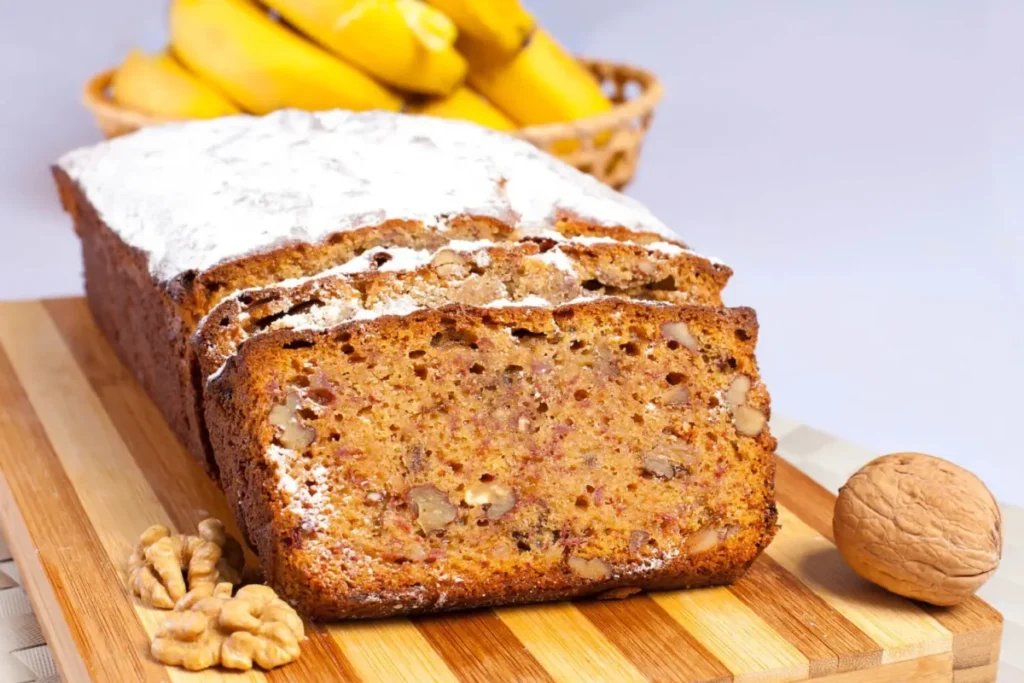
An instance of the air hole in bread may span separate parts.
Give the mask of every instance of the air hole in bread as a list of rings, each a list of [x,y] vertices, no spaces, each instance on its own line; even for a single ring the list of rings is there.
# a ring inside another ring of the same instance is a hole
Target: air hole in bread
[[[283,349],[288,350],[293,350],[314,347],[315,343],[311,341],[301,339],[297,339],[287,343],[282,346]]]
[[[666,375],[666,380],[669,385],[674,386],[679,384],[685,380],[685,376],[681,373],[677,372],[673,372]]]
[[[670,276],[658,281],[650,283],[644,285],[644,288],[650,291],[676,291],[677,287],[674,276]]]
[[[546,337],[547,335],[542,332],[536,332],[526,328],[518,327],[520,328],[515,328],[511,331],[511,335],[516,338],[522,340],[537,339]]]
[[[474,374],[481,374],[484,372],[485,368],[481,363],[475,363],[470,367],[469,371]]]
[[[737,339],[744,342],[749,341],[751,337],[745,330],[741,328],[737,328],[735,331],[735,335]]]
[[[431,346],[435,348],[443,348],[457,345],[466,346],[473,350],[477,350],[477,336],[471,332],[464,330],[448,329],[443,331],[435,333],[431,339]]]
[[[426,352],[423,350],[420,349],[411,351],[407,354],[410,359],[416,359],[420,358],[424,356]]]
[[[640,350],[638,345],[633,342],[627,342],[619,347],[629,356],[636,356],[640,354]]]

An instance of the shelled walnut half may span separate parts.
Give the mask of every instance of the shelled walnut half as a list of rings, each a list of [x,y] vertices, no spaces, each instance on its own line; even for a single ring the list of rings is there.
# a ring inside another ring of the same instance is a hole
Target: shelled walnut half
[[[203,585],[213,586],[223,581],[235,586],[240,583],[244,560],[244,554],[238,542],[226,534],[222,521],[210,518],[199,523],[197,535],[172,534],[162,525],[151,526],[143,532],[128,561],[128,579],[130,590],[148,606],[169,610],[190,590]]]
[[[196,671],[219,665],[229,669],[248,670],[255,665],[268,670],[294,661],[300,654],[300,641],[304,639],[304,625],[296,612],[267,586],[251,585],[243,587],[231,598],[231,583],[221,583],[215,586],[204,584],[186,594],[177,604],[173,613],[158,629],[151,646],[151,653],[159,662]]]

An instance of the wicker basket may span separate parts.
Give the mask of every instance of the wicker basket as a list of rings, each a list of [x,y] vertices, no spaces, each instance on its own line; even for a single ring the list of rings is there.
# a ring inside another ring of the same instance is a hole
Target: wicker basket
[[[616,106],[609,112],[577,121],[525,127],[513,133],[616,188],[623,188],[634,175],[643,141],[663,91],[659,80],[650,72],[630,66],[597,60],[580,59],[595,74]],[[143,127],[171,122],[176,119],[148,115],[121,107],[111,100],[109,90],[113,69],[95,75],[86,83],[82,99],[106,137],[114,137],[135,131]]]

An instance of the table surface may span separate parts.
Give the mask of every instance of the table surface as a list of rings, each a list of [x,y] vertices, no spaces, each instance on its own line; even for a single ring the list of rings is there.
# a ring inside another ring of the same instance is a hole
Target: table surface
[[[21,584],[21,576],[0,536],[0,683],[26,683],[34,681],[58,683],[59,679],[52,655]],[[1024,683],[1024,507],[1002,505],[1006,538],[1003,563],[999,571],[980,591],[980,596],[1003,612],[1005,618],[998,680],[1002,683]],[[870,449],[834,437],[777,413],[773,418],[771,428],[779,439],[779,454],[834,492],[852,471],[875,455]]]

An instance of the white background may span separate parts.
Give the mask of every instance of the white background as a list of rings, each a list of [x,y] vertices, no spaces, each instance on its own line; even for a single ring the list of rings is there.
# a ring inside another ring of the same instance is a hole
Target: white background
[[[757,307],[762,325],[759,358],[777,410],[878,451],[919,450],[950,458],[978,472],[1004,501],[1023,503],[1021,434],[1024,430],[1021,349],[1024,338],[1024,217],[1021,205],[1024,153],[1024,2],[958,0],[802,0],[689,2],[673,0],[526,0],[552,32],[579,53],[625,60],[654,68],[669,90],[645,150],[640,176],[630,190],[699,249],[723,258],[736,269],[728,301]],[[117,62],[133,44],[155,49],[164,41],[164,3],[127,0],[5,2],[0,28],[0,213],[5,238],[0,242],[0,299],[63,295],[81,291],[78,248],[68,221],[60,214],[46,166],[64,150],[99,138],[77,97],[87,75]]]

